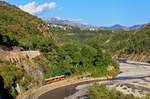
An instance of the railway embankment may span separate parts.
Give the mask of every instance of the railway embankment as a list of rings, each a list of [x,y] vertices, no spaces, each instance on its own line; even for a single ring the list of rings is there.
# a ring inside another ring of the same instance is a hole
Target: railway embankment
[[[61,81],[46,85],[42,86],[38,88],[34,88],[22,94],[18,95],[16,99],[36,99],[41,95],[49,91],[62,87],[75,84],[87,82],[101,81],[105,80],[112,79],[112,77],[106,77],[92,78],[93,77],[84,78],[72,77],[74,78],[69,78]]]

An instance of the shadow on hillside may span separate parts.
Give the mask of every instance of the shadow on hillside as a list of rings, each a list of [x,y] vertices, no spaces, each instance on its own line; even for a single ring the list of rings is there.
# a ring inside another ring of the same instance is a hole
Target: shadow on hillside
[[[0,74],[0,99],[14,99],[12,95],[8,92],[8,90],[4,88],[4,81],[2,76]]]

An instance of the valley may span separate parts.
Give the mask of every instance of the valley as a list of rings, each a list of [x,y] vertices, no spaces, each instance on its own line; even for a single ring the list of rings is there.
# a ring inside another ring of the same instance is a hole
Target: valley
[[[120,71],[121,73],[112,80],[104,81],[95,81],[99,84],[105,84],[112,89],[116,89],[116,90],[120,91],[125,94],[132,94],[137,97],[142,97],[146,95],[150,90],[150,84],[149,86],[150,78],[150,72],[149,74],[150,69],[150,65],[148,64],[141,64],[134,62],[130,63],[126,62],[128,63],[120,63]],[[53,97],[55,99],[81,99],[77,97],[83,97],[82,98],[87,96],[87,91],[89,87],[93,85],[93,83],[85,82],[86,83],[81,83],[73,85],[71,85],[55,89],[51,91],[45,93],[38,98],[39,99],[48,99],[49,97]]]
[[[42,13],[44,10],[46,14],[50,8],[52,12],[59,9],[54,9],[57,7],[55,2],[45,3],[36,5],[37,1],[33,1],[26,5],[18,5],[8,1],[0,1],[0,99],[50,99],[50,97],[53,99],[120,99],[150,99],[150,53],[150,21],[143,22],[140,24],[126,26],[114,23],[117,25],[103,26],[104,25],[98,26],[92,25],[80,22],[73,21],[73,19],[69,19],[53,17],[44,18]],[[95,21],[103,22],[100,17]],[[30,7],[27,10],[26,7]]]

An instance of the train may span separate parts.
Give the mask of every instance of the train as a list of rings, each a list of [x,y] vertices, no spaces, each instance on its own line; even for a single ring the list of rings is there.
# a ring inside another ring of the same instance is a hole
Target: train
[[[60,81],[65,79],[65,76],[63,75],[59,75],[61,76],[57,76],[53,77],[43,80],[42,84],[45,85],[49,84]]]

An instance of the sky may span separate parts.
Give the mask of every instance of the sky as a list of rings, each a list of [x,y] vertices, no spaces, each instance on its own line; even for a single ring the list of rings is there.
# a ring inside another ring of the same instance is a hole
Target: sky
[[[7,0],[7,2],[8,2],[15,5],[19,7],[23,10],[33,15],[35,15],[41,17],[47,17],[45,18],[52,17],[56,17],[62,19],[67,19],[84,23],[100,26],[110,26],[115,24],[119,24],[127,26],[130,26],[138,24],[149,23],[150,21],[150,0]]]

